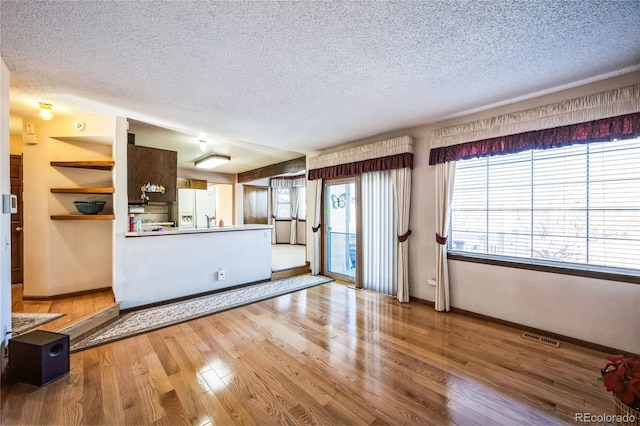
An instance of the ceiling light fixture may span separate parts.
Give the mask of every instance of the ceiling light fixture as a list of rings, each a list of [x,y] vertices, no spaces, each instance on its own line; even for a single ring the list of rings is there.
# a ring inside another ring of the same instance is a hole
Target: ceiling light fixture
[[[36,113],[37,116],[43,120],[48,121],[50,121],[53,117],[52,110],[53,106],[54,105],[49,103],[39,102],[39,109]]]
[[[195,161],[194,165],[198,168],[208,169],[212,169],[226,163],[230,161],[230,157],[216,154],[212,154]]]
[[[199,141],[199,147],[202,152],[205,152],[207,149],[207,144],[208,144],[207,140],[202,139],[200,140]]]

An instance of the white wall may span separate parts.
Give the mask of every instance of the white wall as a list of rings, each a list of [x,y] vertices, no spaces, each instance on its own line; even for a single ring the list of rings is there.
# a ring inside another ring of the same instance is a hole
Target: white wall
[[[271,276],[271,236],[269,228],[244,230],[239,226],[236,231],[228,229],[189,234],[136,237],[124,237],[124,231],[117,230],[118,248],[115,262],[117,281],[115,297],[123,309],[180,297],[197,294],[257,281],[269,280]],[[217,280],[216,273],[220,267],[225,271],[226,277],[223,281]]]
[[[458,261],[449,261],[451,284],[451,305],[461,309],[599,344],[640,354],[640,285],[557,274],[494,266]],[[340,147],[354,146],[404,135],[413,136],[416,140],[414,163],[409,246],[410,296],[431,301],[435,299],[435,289],[426,281],[436,275],[435,212],[434,204],[435,190],[435,170],[428,163],[432,130],[438,128],[486,118],[638,83],[640,79],[639,72],[505,106],[430,125],[395,131]],[[308,242],[314,239],[308,222]],[[313,244],[308,244],[309,259],[312,259]],[[308,217],[312,218],[312,208],[309,204]]]
[[[10,214],[0,213],[0,242],[1,246],[0,263],[0,373],[4,371],[6,366],[6,360],[4,356],[4,351],[8,341],[7,333],[11,331],[11,251]],[[10,193],[9,156],[10,139],[9,124],[9,82],[10,74],[2,58],[0,58],[0,193],[5,194]]]
[[[615,348],[640,353],[640,285],[631,283],[615,282],[583,277],[509,268],[458,261],[449,261],[452,305],[470,311]]]

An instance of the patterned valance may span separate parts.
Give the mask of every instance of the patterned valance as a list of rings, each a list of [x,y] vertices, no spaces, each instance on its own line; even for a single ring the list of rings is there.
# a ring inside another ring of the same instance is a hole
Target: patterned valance
[[[436,148],[455,145],[473,141],[492,139],[500,136],[517,134],[598,120],[604,118],[624,115],[640,111],[640,83],[599,93],[584,96],[498,116],[433,130],[432,135],[431,148]]]
[[[431,165],[472,158],[496,155],[511,154],[532,149],[545,149],[556,148],[569,145],[640,137],[640,113],[634,113],[625,115],[547,129],[504,136],[431,149],[429,163]]]
[[[401,168],[413,168],[413,154],[415,146],[414,140],[409,135],[334,152],[309,159],[308,180],[323,179],[331,179],[356,176],[363,173]]]
[[[306,187],[306,182],[305,175],[299,175],[297,176],[287,176],[275,177],[270,179],[270,187],[284,187],[288,188],[293,187]]]

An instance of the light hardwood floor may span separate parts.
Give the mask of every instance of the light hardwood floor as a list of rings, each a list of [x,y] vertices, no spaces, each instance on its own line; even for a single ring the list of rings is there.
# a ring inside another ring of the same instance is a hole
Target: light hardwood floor
[[[56,331],[61,329],[91,314],[104,309],[114,304],[114,296],[111,290],[83,295],[50,300],[23,300],[23,289],[22,284],[12,284],[12,313],[19,313],[23,312],[32,313],[61,313],[66,314],[62,317],[37,328],[52,331]]]
[[[41,389],[20,383],[2,387],[1,414],[3,424],[332,424],[466,424],[470,425],[559,424],[571,423],[575,412],[612,413],[613,405],[597,377],[606,354],[566,344],[557,349],[522,339],[520,331],[452,313],[436,313],[432,307],[416,303],[400,304],[394,299],[371,292],[352,290],[339,283],[331,283],[250,305],[71,355],[71,374]]]

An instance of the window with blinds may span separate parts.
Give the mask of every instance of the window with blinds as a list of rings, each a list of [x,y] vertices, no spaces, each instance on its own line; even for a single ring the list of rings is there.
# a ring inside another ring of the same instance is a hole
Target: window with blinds
[[[474,253],[504,257],[526,258],[555,262],[640,270],[640,139],[634,139],[571,146],[546,150],[532,150],[514,154],[458,161],[456,167],[448,248],[453,252]]]
[[[277,203],[276,207],[275,212],[276,219],[291,219],[291,210],[289,188],[287,187],[277,187]]]

